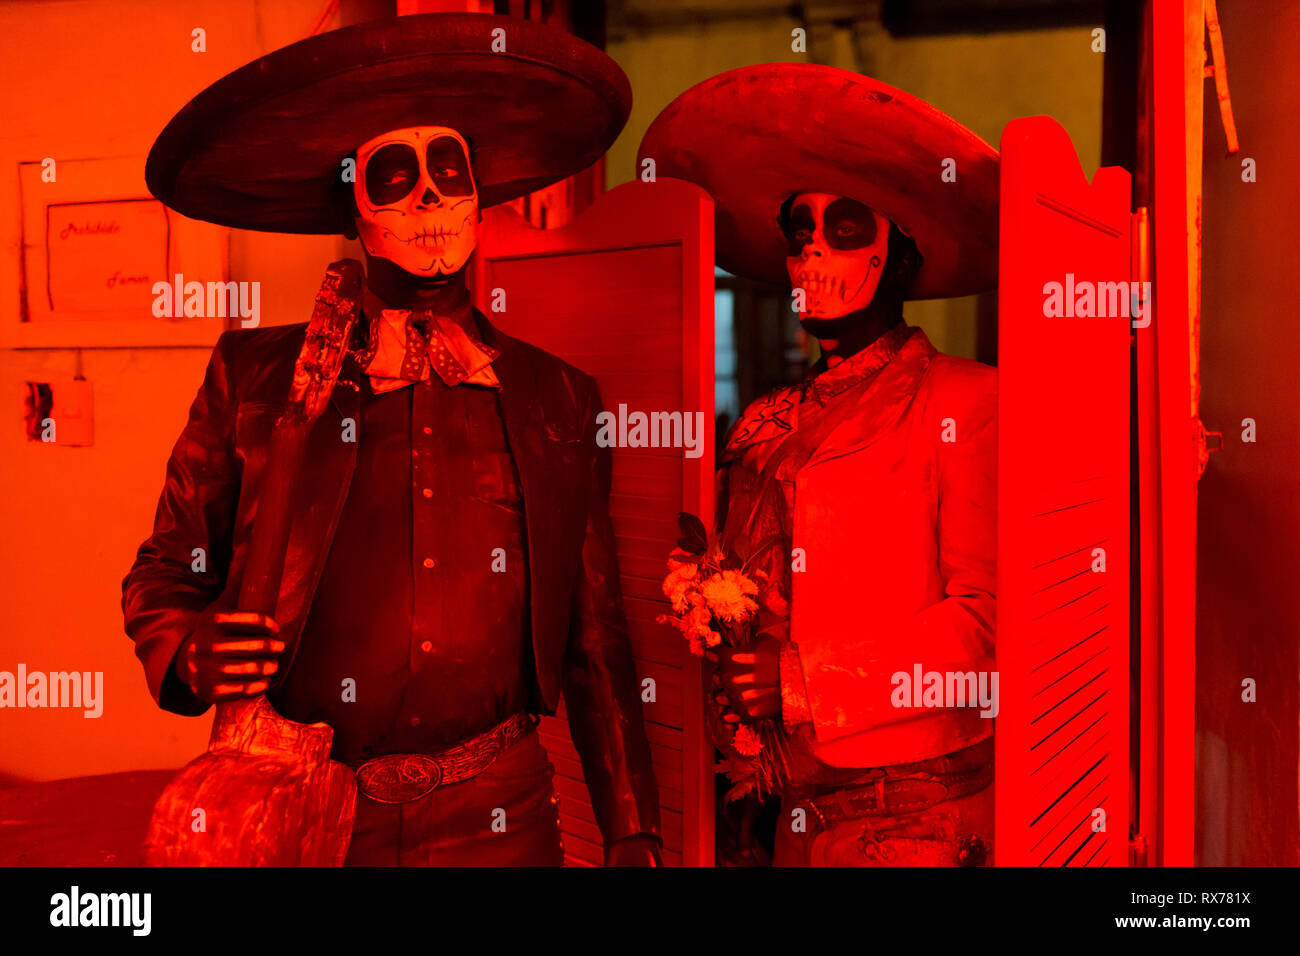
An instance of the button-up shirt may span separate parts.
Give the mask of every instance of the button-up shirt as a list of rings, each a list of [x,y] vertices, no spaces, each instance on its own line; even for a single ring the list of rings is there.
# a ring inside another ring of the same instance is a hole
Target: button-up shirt
[[[335,731],[333,756],[349,762],[384,753],[432,752],[474,735],[528,706],[532,664],[527,629],[527,554],[522,494],[495,389],[469,383],[448,387],[438,378],[379,395],[363,375],[356,465],[347,499],[291,671],[272,701],[283,714],[298,721],[326,721]]]

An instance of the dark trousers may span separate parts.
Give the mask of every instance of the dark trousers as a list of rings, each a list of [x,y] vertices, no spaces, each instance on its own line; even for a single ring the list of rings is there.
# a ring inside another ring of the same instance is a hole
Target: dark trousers
[[[356,818],[345,866],[562,866],[564,860],[553,781],[554,769],[534,729],[505,749],[488,769],[468,780],[438,788],[421,799],[405,804],[383,804],[358,793]]]

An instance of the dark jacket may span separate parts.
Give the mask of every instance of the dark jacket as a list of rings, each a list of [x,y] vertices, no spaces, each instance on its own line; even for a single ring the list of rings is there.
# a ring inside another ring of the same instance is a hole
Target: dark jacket
[[[534,694],[544,712],[554,714],[563,693],[571,733],[580,757],[596,815],[607,844],[634,833],[658,832],[657,795],[621,603],[614,538],[608,508],[612,456],[595,442],[597,413],[603,408],[593,379],[542,350],[496,331],[476,312],[485,340],[502,351],[492,366],[501,382],[500,405],[523,491],[529,553],[530,625],[536,668]],[[253,437],[269,433],[258,418],[278,415],[307,326],[295,325],[224,333],[216,345],[203,382],[170,459],[152,533],[123,582],[124,625],[144,666],[149,688],[162,708],[194,716],[207,709],[172,672],[172,660],[204,610],[214,602],[231,608],[236,604],[267,448]],[[276,615],[289,648],[296,647],[330,548],[355,464],[357,443],[342,440],[345,419],[359,420],[360,395],[343,381],[359,381],[362,371],[349,356],[329,405],[310,433]],[[197,550],[202,548],[206,570],[196,571]]]

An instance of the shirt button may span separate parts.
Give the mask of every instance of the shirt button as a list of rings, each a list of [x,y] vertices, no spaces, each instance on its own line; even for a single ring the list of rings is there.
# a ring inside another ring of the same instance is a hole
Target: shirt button
[[[420,722],[420,718],[416,717],[411,717],[409,721],[411,727],[415,727],[419,726]]]
[[[433,494],[432,489],[428,488],[424,488],[422,491],[423,497],[427,498],[431,498]]]
[[[431,641],[425,640],[420,645],[420,650],[426,653],[431,652],[433,646]]]
[[[432,427],[426,426],[422,428],[425,435],[432,435]]]
[[[423,566],[426,568],[430,568],[434,567],[435,561],[431,558],[426,557],[423,561]]]

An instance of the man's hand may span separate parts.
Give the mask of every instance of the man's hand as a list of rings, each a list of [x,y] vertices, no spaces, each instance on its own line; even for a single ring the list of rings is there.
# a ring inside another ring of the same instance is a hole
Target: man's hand
[[[718,646],[707,652],[705,657],[716,665],[712,691],[715,701],[723,706],[723,721],[731,725],[741,721],[750,722],[777,716],[781,708],[780,671],[780,639],[772,636],[760,636],[756,641],[743,648]]]
[[[203,615],[196,630],[182,645],[175,659],[174,672],[201,701],[219,703],[256,695],[268,689],[270,677],[279,669],[279,661],[286,643],[278,638],[280,627],[272,617],[252,612],[220,611],[210,607]]]
[[[660,840],[647,834],[637,834],[617,841],[607,848],[605,866],[627,866],[658,867],[662,866]]]

